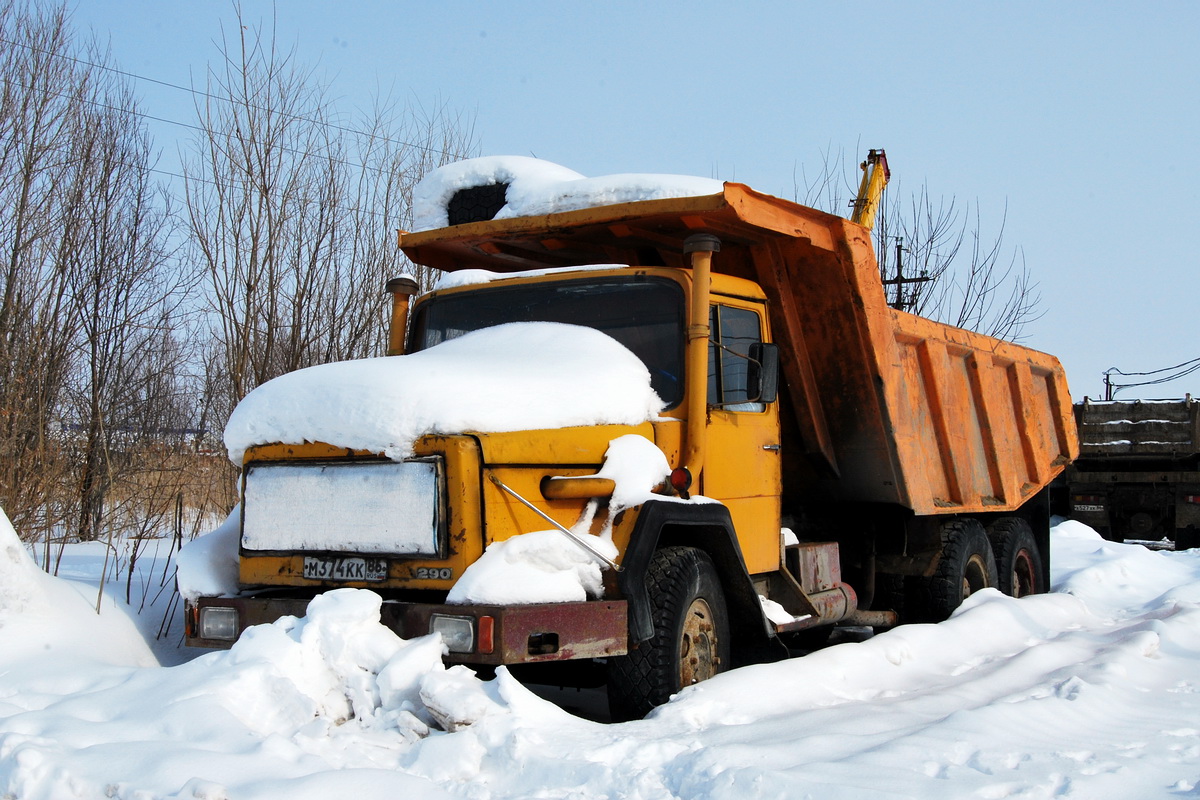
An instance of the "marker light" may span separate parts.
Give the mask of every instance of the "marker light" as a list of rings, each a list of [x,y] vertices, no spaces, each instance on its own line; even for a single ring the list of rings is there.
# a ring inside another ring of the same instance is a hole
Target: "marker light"
[[[685,467],[680,467],[673,470],[670,474],[669,480],[672,487],[683,499],[688,499],[688,491],[692,483],[692,476],[689,470]]]

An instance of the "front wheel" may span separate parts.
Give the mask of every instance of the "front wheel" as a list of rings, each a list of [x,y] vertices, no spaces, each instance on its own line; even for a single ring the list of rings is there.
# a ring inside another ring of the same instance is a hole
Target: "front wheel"
[[[651,558],[646,575],[654,629],[653,636],[622,657],[610,658],[608,662],[608,689],[610,712],[614,722],[640,718],[685,687],[709,678],[729,668],[730,654],[729,618],[723,591],[715,567],[707,554],[695,548],[676,546],[657,550]]]

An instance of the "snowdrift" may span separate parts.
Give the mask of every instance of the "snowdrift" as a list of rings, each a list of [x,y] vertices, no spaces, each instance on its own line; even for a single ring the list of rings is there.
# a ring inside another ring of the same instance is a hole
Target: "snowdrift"
[[[502,669],[491,682],[441,662],[442,645],[434,636],[404,642],[378,623],[379,597],[347,588],[314,600],[308,615],[253,629],[229,652],[210,653],[173,669],[137,667],[139,647],[127,639],[125,664],[104,663],[99,652],[119,643],[80,638],[69,658],[43,648],[46,620],[80,629],[96,625],[92,609],[46,590],[59,581],[39,575],[8,526],[0,529],[0,796],[27,798],[315,798],[352,792],[363,798],[403,796],[482,798],[531,797],[715,798],[778,797],[1174,797],[1195,795],[1200,758],[1200,552],[1157,552],[1102,540],[1082,524],[1065,522],[1053,530],[1054,593],[1015,600],[990,589],[974,595],[948,622],[911,626],[786,662],[741,669],[688,689],[644,721],[609,726],[579,719],[530,693]]]

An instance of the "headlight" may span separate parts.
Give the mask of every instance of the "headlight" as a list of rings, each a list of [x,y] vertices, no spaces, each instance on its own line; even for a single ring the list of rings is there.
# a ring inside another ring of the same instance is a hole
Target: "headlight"
[[[461,653],[469,653],[474,651],[474,618],[433,614],[430,618],[429,633],[440,633],[450,652]]]
[[[199,616],[199,637],[207,639],[236,640],[238,633],[238,614],[237,609],[230,607],[223,607],[212,606],[200,608]]]

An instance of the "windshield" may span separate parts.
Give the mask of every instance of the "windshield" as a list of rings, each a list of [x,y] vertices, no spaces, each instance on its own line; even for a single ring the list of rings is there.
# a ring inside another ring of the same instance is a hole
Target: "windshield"
[[[681,287],[673,281],[644,276],[593,278],[514,286],[497,286],[429,298],[415,311],[410,338],[410,350],[416,352],[469,332],[510,322],[543,321],[587,326],[608,334],[638,356],[650,372],[652,387],[669,408],[681,401],[684,354],[684,299]]]

